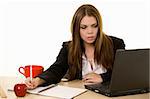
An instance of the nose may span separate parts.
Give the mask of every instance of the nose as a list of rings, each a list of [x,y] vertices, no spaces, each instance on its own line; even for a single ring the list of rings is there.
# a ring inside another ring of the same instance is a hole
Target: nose
[[[88,34],[92,34],[93,32],[91,27],[88,27],[87,32]]]

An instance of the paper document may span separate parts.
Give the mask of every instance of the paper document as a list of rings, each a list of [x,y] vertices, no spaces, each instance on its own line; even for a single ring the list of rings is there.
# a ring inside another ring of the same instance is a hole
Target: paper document
[[[56,84],[51,84],[51,85],[43,87],[38,87],[34,89],[30,90],[27,90],[27,92],[35,94],[37,94],[44,91],[56,86],[58,85]]]
[[[45,91],[38,93],[41,95],[49,96],[61,98],[65,98],[70,99],[76,96],[77,96],[82,93],[88,90],[86,89],[76,88],[70,87],[59,85],[56,86]]]

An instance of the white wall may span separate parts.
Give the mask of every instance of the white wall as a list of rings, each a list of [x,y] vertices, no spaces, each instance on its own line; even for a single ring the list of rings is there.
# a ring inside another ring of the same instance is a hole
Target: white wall
[[[1,0],[0,3],[0,75],[10,76],[16,76],[23,77],[18,71],[18,67],[30,64],[34,64],[43,65],[47,69],[55,60],[61,47],[63,41],[71,40],[70,26],[73,14],[80,5],[86,3],[90,3],[97,7],[101,13],[103,20],[103,29],[106,34],[113,35],[124,39],[127,49],[134,48],[150,48],[150,42],[149,37],[150,31],[149,27],[150,25],[149,0],[90,0],[50,0],[52,1],[46,0]]]

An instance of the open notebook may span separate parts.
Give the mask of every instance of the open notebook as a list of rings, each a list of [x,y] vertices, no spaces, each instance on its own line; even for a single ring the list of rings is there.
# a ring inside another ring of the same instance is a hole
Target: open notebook
[[[35,89],[31,90],[27,90],[28,93],[36,94],[41,95],[55,97],[69,99],[73,98],[87,91],[87,89],[78,88],[70,87],[59,85],[48,85],[50,86],[42,87],[38,87]],[[13,89],[14,88],[10,87],[7,89],[13,91]]]

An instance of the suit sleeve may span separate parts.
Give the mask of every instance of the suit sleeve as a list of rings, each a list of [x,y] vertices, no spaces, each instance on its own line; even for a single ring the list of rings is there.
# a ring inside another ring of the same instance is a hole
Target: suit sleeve
[[[119,38],[113,37],[111,36],[113,42],[114,48],[114,56],[115,54],[117,49],[125,49],[125,45],[123,40]],[[105,82],[110,81],[112,72],[112,70],[107,70],[107,72],[106,73],[100,74],[103,80],[103,82]]]
[[[67,62],[68,54],[67,47],[63,42],[63,46],[60,51],[57,57],[55,62],[45,71],[43,73],[37,76],[40,78],[46,81],[47,82],[42,85],[43,86],[45,86],[53,83],[57,83],[60,82],[61,79],[65,74],[69,67],[68,64],[68,60]]]

